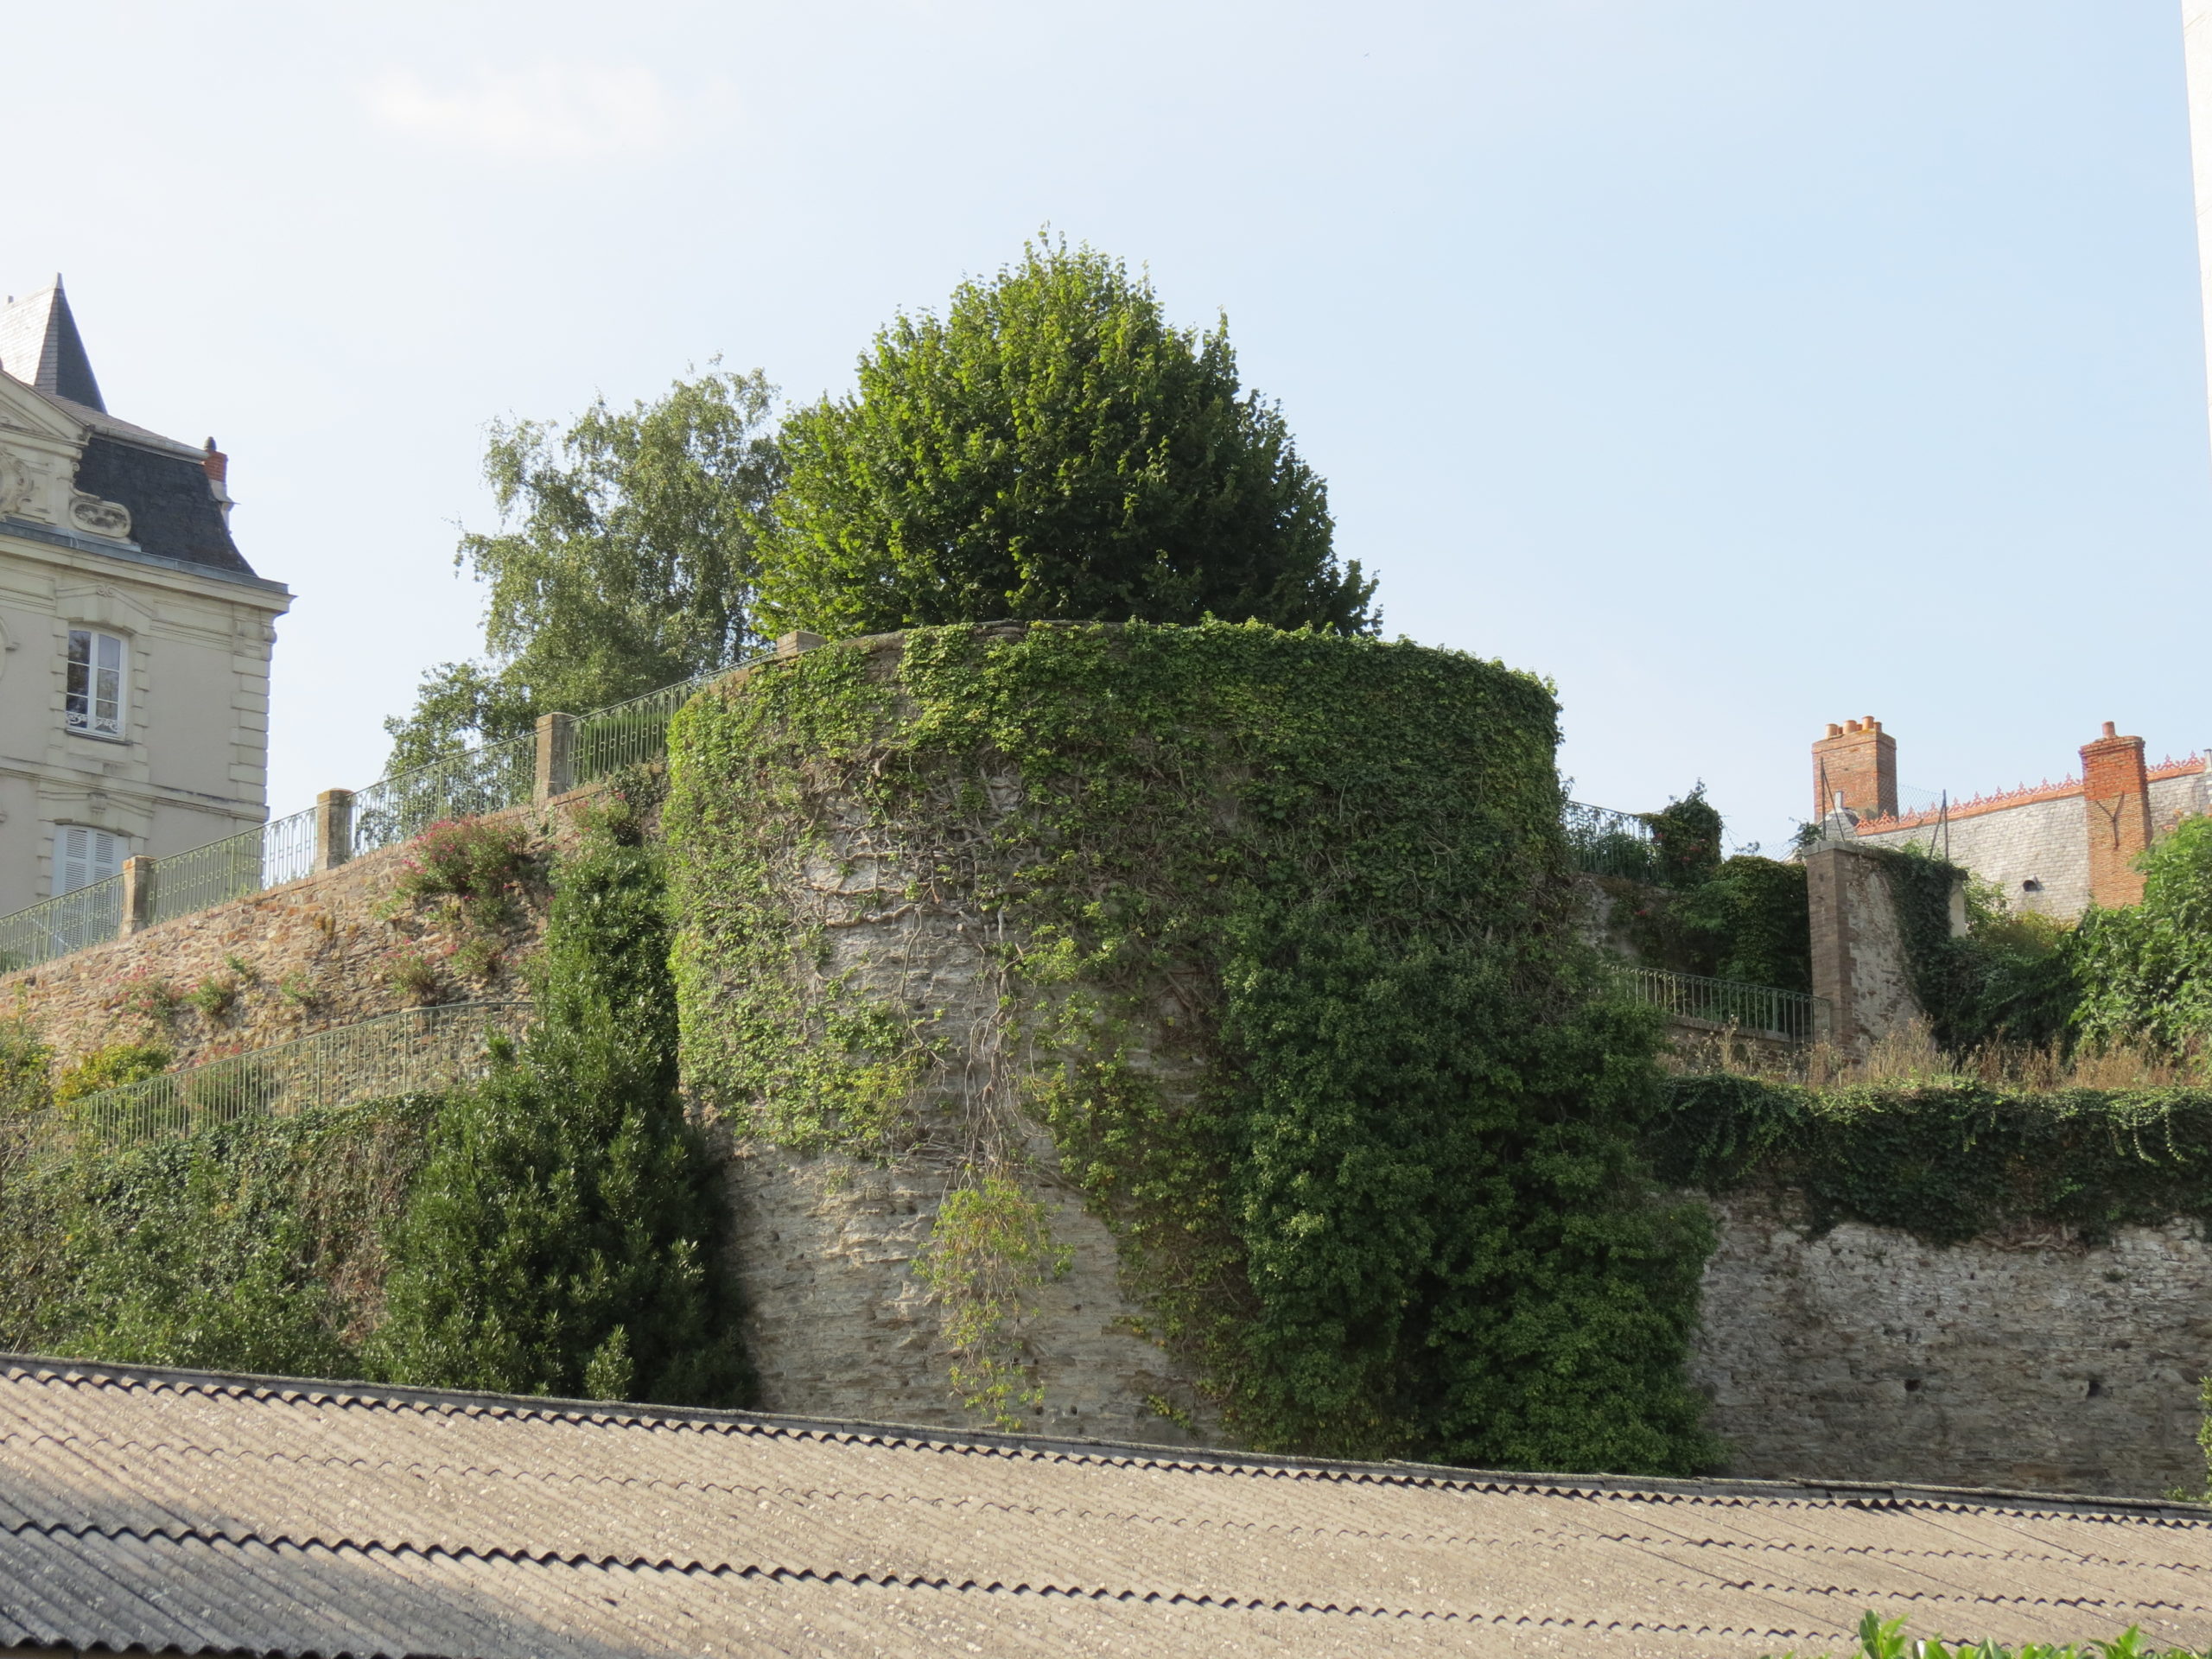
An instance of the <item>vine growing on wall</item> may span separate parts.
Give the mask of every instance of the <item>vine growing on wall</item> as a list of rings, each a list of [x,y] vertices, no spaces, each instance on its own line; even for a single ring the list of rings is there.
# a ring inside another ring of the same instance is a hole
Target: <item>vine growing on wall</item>
[[[1571,931],[1552,697],[1535,679],[1454,653],[1246,626],[918,629],[897,645],[822,649],[687,709],[672,732],[671,857],[681,920],[677,960],[690,1084],[747,1130],[784,1143],[970,1160],[979,1078],[1013,1077],[1023,1113],[1050,1128],[1053,1169],[999,1171],[1070,1182],[1116,1230],[1154,1336],[1193,1358],[1230,1426],[1262,1446],[1526,1466],[1689,1469],[1710,1455],[1681,1372],[1708,1232],[1702,1209],[1656,1197],[1636,1147],[1656,1098],[1654,1020],[1605,995],[1605,974]],[[894,962],[858,960],[841,941],[856,912],[882,930],[925,915],[973,945],[978,1030],[1003,1058],[979,1066]]]

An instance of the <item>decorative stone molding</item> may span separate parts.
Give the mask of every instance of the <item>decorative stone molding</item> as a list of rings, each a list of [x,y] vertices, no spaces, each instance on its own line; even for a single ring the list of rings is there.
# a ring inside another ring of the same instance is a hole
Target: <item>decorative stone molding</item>
[[[123,505],[83,492],[73,492],[70,505],[71,521],[75,527],[89,533],[114,539],[129,539],[132,522],[128,509]]]
[[[30,470],[20,458],[0,450],[0,516],[20,516],[29,504],[35,490],[35,482]]]

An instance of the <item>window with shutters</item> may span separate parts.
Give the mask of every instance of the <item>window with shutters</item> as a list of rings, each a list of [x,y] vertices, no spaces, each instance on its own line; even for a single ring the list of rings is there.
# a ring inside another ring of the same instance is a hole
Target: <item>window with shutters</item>
[[[64,824],[55,826],[55,879],[54,893],[58,896],[119,874],[124,855],[124,839],[109,832],[85,826]]]
[[[124,737],[128,683],[128,646],[121,637],[93,630],[73,629],[69,632],[65,697],[65,724],[69,730],[92,735],[115,738]]]

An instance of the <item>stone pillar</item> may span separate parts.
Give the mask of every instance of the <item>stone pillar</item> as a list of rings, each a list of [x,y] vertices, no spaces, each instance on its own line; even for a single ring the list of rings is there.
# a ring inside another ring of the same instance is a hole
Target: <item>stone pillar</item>
[[[789,658],[824,645],[827,642],[823,636],[804,631],[795,631],[779,637],[774,643],[774,656],[779,659]]]
[[[2151,826],[2144,742],[2142,737],[2116,735],[2114,721],[2105,721],[2101,737],[2081,748],[2091,901],[2101,908],[2123,908],[2141,902],[2145,880],[2135,862],[2150,845]]]
[[[1826,1006],[1819,1010],[1821,1039],[1847,1056],[1859,1057],[1872,1042],[1925,1017],[1910,985],[1910,972],[1886,874],[1873,852],[1831,840],[1806,853],[1813,992]]]
[[[157,874],[156,859],[138,855],[124,860],[121,869],[122,893],[120,937],[128,938],[151,925],[155,917]]]
[[[536,768],[532,798],[539,804],[569,791],[573,786],[573,753],[576,717],[568,714],[554,713],[539,716],[536,724]]]
[[[319,873],[334,868],[349,860],[353,850],[353,791],[331,790],[321,792],[316,798],[313,870]]]
[[[1896,741],[1883,731],[1879,721],[1870,716],[1840,724],[1828,723],[1826,734],[1812,746],[1815,804],[1811,821],[1820,823],[1840,808],[1858,817],[1891,817],[1897,811]]]

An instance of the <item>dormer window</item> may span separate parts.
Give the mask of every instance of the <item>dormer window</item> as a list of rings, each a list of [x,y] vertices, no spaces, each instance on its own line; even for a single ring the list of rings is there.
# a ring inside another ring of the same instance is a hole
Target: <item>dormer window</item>
[[[69,632],[65,697],[65,725],[70,731],[107,738],[123,738],[128,656],[126,642],[117,635],[90,630],[73,629]]]

